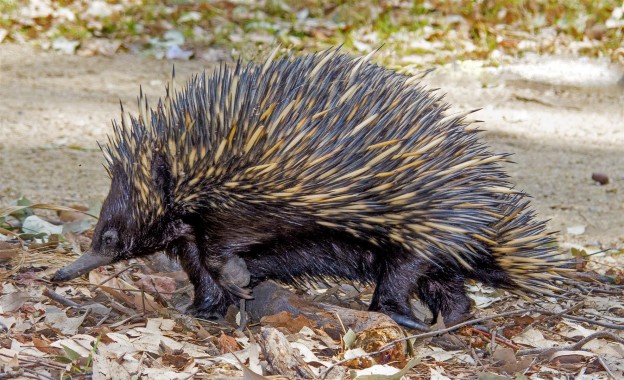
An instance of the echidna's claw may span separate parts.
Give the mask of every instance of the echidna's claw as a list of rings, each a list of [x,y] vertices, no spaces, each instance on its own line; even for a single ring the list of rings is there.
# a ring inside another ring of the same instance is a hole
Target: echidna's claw
[[[398,324],[404,327],[416,330],[425,331],[429,331],[429,326],[422,322],[415,319],[414,317],[396,313],[388,313],[389,316]]]
[[[253,299],[253,297],[251,289],[241,287],[233,283],[229,282],[222,284],[222,286],[230,293],[240,298],[250,300],[248,299]]]

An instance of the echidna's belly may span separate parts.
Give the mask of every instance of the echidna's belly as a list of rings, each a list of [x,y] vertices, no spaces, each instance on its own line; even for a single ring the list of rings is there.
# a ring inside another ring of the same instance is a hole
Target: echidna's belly
[[[379,248],[373,247],[342,234],[322,235],[311,234],[292,237],[256,247],[252,250],[242,255],[252,276],[256,280],[272,279],[288,283],[298,282],[307,279],[333,278],[338,279],[347,279],[365,283],[375,283],[378,275],[383,253]]]

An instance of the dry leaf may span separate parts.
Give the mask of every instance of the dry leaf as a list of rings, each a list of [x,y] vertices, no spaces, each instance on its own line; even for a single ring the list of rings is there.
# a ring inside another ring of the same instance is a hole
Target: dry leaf
[[[176,289],[176,282],[174,278],[166,276],[153,275],[137,274],[136,276],[140,278],[134,283],[138,288],[142,289],[147,292],[157,294],[161,296],[166,300],[170,300],[172,296]]]
[[[501,368],[504,372],[508,373],[512,373],[523,372],[532,364],[533,360],[532,358],[528,357],[521,358],[520,360],[516,357],[514,350],[508,347],[497,345],[491,358],[495,361],[497,366]]]
[[[283,311],[279,313],[274,315],[266,316],[261,319],[261,323],[277,328],[284,327],[292,333],[296,333],[300,331],[303,327],[307,327],[312,328],[316,327],[316,323],[303,315],[300,315],[295,318],[293,318],[291,314],[286,311]]]
[[[0,313],[6,313],[11,312],[20,308],[30,297],[27,292],[14,292],[9,294],[6,294],[0,297]]]
[[[236,339],[232,337],[227,335],[222,332],[218,339],[217,339],[222,354],[238,351],[240,348]]]
[[[86,312],[77,317],[68,317],[64,311],[54,306],[47,306],[45,310],[45,321],[49,326],[59,330],[62,334],[67,335],[75,335],[78,329],[82,324],[86,316]]]
[[[33,336],[32,340],[33,346],[39,350],[39,351],[44,352],[50,354],[56,354],[56,355],[60,354],[61,350],[57,349],[59,348],[52,347],[48,341]]]
[[[512,339],[513,342],[526,345],[533,347],[547,347],[549,348],[558,346],[561,343],[552,340],[546,339],[540,331],[534,328],[530,328]]]
[[[166,353],[161,356],[161,361],[163,365],[167,366],[172,367],[177,370],[183,370],[193,362],[192,356],[191,358],[187,353],[173,354]]]

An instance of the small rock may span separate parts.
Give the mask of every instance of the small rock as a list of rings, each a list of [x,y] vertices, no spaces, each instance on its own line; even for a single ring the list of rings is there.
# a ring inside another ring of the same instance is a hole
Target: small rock
[[[597,182],[601,185],[605,185],[609,183],[609,178],[607,174],[596,172],[592,173],[592,180]]]
[[[189,60],[194,54],[195,53],[191,50],[184,50],[179,47],[180,46],[174,45],[168,48],[166,55],[165,55],[167,59]]]
[[[66,54],[74,54],[76,50],[80,44],[80,41],[69,40],[61,36],[52,41],[52,49],[62,52]]]
[[[584,233],[585,231],[585,226],[583,225],[579,225],[575,226],[567,227],[567,233],[570,235],[580,235]]]

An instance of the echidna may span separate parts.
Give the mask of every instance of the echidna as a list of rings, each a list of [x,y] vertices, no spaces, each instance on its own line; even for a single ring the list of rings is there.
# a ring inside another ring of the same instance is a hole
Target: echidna
[[[197,75],[179,92],[175,91],[151,110],[142,94],[139,99],[140,115],[127,121],[122,108],[121,124],[113,123],[114,133],[103,149],[112,183],[94,233],[91,250],[55,274],[55,281],[72,279],[98,266],[163,250],[180,261],[196,291],[190,312],[203,316],[223,313],[229,302],[248,295],[228,272],[235,269],[248,270],[253,282],[271,278],[287,283],[325,277],[377,284],[369,309],[384,312],[406,327],[427,328],[412,315],[408,300],[414,294],[449,325],[467,317],[471,305],[463,287],[467,278],[500,288],[542,294],[557,290],[556,280],[568,270],[566,262],[556,256],[554,237],[546,232],[544,222],[535,220],[525,194],[512,188],[501,166],[508,155],[490,153],[464,114],[452,115],[440,96],[420,85],[417,78],[406,76],[368,62],[366,57],[353,59],[332,49],[321,53],[268,61],[262,65],[240,63],[233,68],[223,66],[210,76]]]

